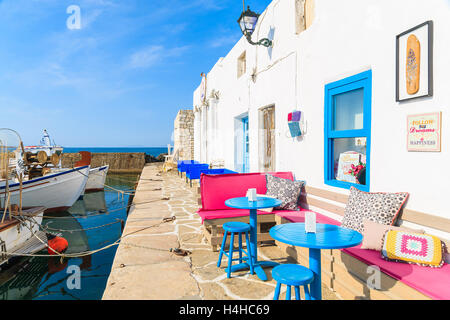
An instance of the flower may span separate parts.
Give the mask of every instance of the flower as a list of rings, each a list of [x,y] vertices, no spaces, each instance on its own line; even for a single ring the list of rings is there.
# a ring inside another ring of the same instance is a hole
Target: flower
[[[347,172],[355,177],[358,176],[359,172],[366,167],[366,164],[361,162],[356,166],[353,164],[351,164],[351,169]]]

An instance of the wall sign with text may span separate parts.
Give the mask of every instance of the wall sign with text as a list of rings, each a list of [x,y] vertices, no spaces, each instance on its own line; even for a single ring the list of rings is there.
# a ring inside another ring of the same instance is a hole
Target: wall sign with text
[[[407,139],[407,147],[408,151],[441,152],[441,118],[442,120],[441,112],[434,112],[436,113],[431,113],[412,115],[407,116],[407,128],[408,132]]]

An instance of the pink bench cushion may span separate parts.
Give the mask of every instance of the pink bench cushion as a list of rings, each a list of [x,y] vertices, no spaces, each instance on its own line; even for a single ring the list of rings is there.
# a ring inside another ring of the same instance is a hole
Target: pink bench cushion
[[[213,175],[201,174],[201,190],[202,210],[208,211],[211,210],[216,210],[233,209],[226,206],[224,202],[228,199],[238,197],[244,197],[249,188],[256,188],[258,194],[265,194],[267,190],[265,173],[243,173],[239,174]],[[293,176],[292,172],[276,172],[271,174],[278,177],[293,180]]]
[[[442,300],[446,300],[450,299],[450,264],[445,264],[440,268],[433,268],[403,263],[386,261],[381,258],[380,252],[374,250],[360,249],[360,246],[359,246],[354,248],[342,249],[348,254],[369,265],[377,265],[381,271],[402,282],[433,299]]]
[[[433,268],[396,262],[390,262],[382,259],[379,251],[362,249],[360,245],[356,247],[341,250],[368,265],[375,265],[379,267],[381,271],[402,282],[433,299],[444,300],[450,299],[450,265],[446,264],[441,268]],[[292,222],[304,222],[304,213],[310,210],[302,209],[299,211],[274,210],[273,213],[285,218]],[[317,222],[327,224],[340,225],[340,222],[316,212]]]
[[[223,210],[201,210],[197,211],[198,215],[202,218],[202,223],[206,220],[218,219],[229,218],[233,218],[245,216],[249,216],[249,210],[243,209],[227,209]],[[273,214],[272,212],[260,211],[259,209],[257,212],[258,215]]]

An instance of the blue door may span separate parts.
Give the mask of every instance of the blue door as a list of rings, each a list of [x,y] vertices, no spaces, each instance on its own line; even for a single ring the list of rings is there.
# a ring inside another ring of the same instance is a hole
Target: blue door
[[[249,128],[248,117],[242,118],[243,132],[243,172],[249,172]]]

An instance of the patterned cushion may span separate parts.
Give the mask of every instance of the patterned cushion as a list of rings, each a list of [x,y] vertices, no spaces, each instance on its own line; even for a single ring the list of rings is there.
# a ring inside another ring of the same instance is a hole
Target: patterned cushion
[[[354,187],[351,187],[348,201],[345,209],[345,213],[342,222],[342,226],[348,228],[355,230],[362,233],[364,229],[364,225],[363,221],[366,219],[375,222],[386,225],[393,225],[398,214],[402,206],[406,201],[409,194],[405,192],[401,193],[372,193],[360,191]]]
[[[402,262],[421,265],[423,266],[440,267],[444,264],[444,254],[446,250],[445,244],[438,238],[432,235],[391,230],[386,232],[383,242],[383,247],[381,253],[382,258],[389,261]]]
[[[267,186],[267,190],[266,195],[279,199],[283,203],[278,207],[274,209],[299,210],[298,205],[298,200],[301,192],[301,188],[304,186],[304,181],[294,181],[287,179],[279,178],[269,174],[266,175]]]

